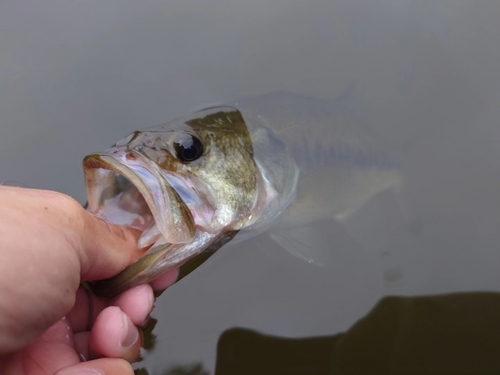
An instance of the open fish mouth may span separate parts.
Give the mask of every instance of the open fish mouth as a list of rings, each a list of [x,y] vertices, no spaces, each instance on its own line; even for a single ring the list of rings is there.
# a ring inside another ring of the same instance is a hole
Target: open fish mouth
[[[189,210],[177,193],[166,181],[159,172],[153,162],[138,152],[131,151],[125,152],[114,150],[110,152],[90,155],[84,159],[84,167],[89,211],[94,213],[111,223],[140,230],[142,233],[138,241],[138,247],[142,249],[152,246],[156,243],[167,244],[181,244],[190,242],[195,234],[195,226],[193,218]]]

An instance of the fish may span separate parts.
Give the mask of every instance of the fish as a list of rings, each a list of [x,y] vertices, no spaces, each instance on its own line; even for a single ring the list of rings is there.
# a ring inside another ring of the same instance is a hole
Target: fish
[[[351,88],[333,102],[292,93],[276,92],[202,109],[188,116],[132,133],[107,150],[85,156],[83,163],[89,211],[112,223],[136,229],[142,233],[137,245],[146,252],[133,264],[111,279],[91,282],[90,286],[96,295],[110,297],[136,285],[150,282],[172,268],[179,267],[202,253],[233,245],[265,233],[278,244],[293,255],[310,263],[321,263],[323,257],[316,248],[317,233],[309,229],[317,222],[329,219],[341,222],[350,217],[373,197],[385,191],[401,189],[402,178],[396,157],[379,145],[371,128],[351,105],[355,90]]]

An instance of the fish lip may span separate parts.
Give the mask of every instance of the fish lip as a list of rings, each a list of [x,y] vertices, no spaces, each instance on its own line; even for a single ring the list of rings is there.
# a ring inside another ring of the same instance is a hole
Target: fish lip
[[[98,170],[106,170],[122,175],[132,183],[142,195],[149,208],[159,230],[166,241],[173,244],[182,244],[191,241],[195,233],[194,221],[186,205],[173,189],[161,175],[154,163],[137,151],[131,150],[111,150],[86,156],[83,162],[88,201],[88,209],[92,212],[99,212],[100,196],[103,189],[98,180]],[[172,213],[171,208],[174,203],[182,208],[182,218]],[[178,223],[183,219],[185,223]]]

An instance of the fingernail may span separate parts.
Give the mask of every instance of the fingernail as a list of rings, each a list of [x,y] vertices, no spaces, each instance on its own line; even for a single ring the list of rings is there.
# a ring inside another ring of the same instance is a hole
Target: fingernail
[[[124,328],[125,330],[124,335],[122,339],[121,346],[124,348],[128,348],[133,346],[136,342],[139,336],[138,330],[134,325],[126,314],[122,313],[123,318],[124,322]]]

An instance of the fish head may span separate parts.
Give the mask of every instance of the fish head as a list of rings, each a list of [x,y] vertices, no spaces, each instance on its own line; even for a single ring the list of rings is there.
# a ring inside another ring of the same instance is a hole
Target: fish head
[[[241,112],[231,107],[218,107],[198,112],[188,118],[178,119],[156,127],[134,132],[106,151],[86,156],[84,164],[89,211],[101,216],[109,222],[142,230],[139,247],[145,247],[157,241],[159,237],[169,244],[183,244],[192,241],[197,230],[213,234],[231,230],[239,230],[250,219],[257,200],[258,180],[251,139]]]

